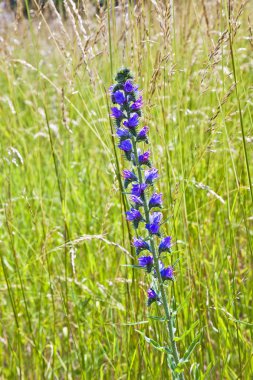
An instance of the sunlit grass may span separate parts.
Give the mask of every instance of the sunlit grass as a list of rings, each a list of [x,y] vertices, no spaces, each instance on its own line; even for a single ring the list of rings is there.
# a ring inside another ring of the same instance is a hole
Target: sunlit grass
[[[0,283],[1,295],[0,308],[1,318],[0,337],[1,377],[11,379],[57,378],[110,379],[169,379],[165,356],[148,345],[134,329],[140,330],[163,345],[163,325],[148,318],[159,313],[159,309],[146,307],[147,280],[144,274],[123,266],[131,263],[131,249],[118,182],[106,100],[106,92],[117,69],[123,65],[132,70],[144,93],[144,122],[149,125],[154,161],[161,174],[159,188],[165,195],[165,210],[169,218],[165,230],[174,237],[173,260],[180,257],[173,292],[179,309],[177,337],[190,330],[178,343],[182,353],[200,331],[202,340],[193,355],[186,372],[186,378],[194,378],[195,363],[199,363],[199,378],[222,379],[249,379],[253,372],[252,351],[253,312],[252,307],[252,224],[253,212],[238,104],[240,100],[249,168],[252,177],[252,74],[253,50],[249,38],[248,17],[253,18],[249,4],[238,17],[239,29],[232,23],[233,45],[238,96],[235,89],[228,34],[222,35],[228,27],[227,5],[214,2],[207,10],[207,24],[202,0],[185,6],[175,5],[174,23],[160,3],[129,7],[127,19],[123,8],[112,10],[107,19],[107,9],[98,18],[90,14],[84,24],[90,43],[78,27],[85,52],[84,62],[73,26],[69,19],[65,26],[66,34],[55,21],[44,20],[21,24],[16,31],[9,25],[1,33],[3,48],[0,52],[0,125],[1,131],[0,158],[0,248],[1,256]],[[239,4],[233,10],[234,21],[240,12]],[[108,31],[108,18],[111,24],[110,37]],[[121,168],[124,160],[119,156]]]

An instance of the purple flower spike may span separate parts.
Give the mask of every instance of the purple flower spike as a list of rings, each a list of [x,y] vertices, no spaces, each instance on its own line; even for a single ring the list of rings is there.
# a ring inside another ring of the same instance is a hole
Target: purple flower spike
[[[135,195],[131,195],[130,198],[131,201],[135,203],[136,208],[139,208],[137,207],[143,206],[143,202],[141,198]]]
[[[171,236],[167,236],[169,237],[165,237],[161,242],[159,246],[159,254],[161,254],[163,252],[170,252],[171,246]]]
[[[116,132],[117,136],[123,140],[124,139],[128,139],[130,136],[129,131],[125,129],[121,128],[118,128]]]
[[[148,150],[147,152],[143,152],[145,153],[139,155],[138,158],[140,166],[141,165],[146,165],[150,166],[150,162],[149,160],[150,156],[150,152]]]
[[[112,107],[111,109],[112,113],[111,112],[111,117],[118,118],[120,118],[124,116],[123,112],[116,107]]]
[[[132,144],[130,140],[125,140],[121,142],[118,146],[120,149],[126,152],[131,152],[132,150]]]
[[[143,100],[141,95],[131,106],[131,108],[133,111],[137,111],[137,110],[141,109],[141,108],[143,105]]]
[[[158,169],[153,168],[149,170],[146,170],[145,173],[145,179],[147,184],[153,184],[153,181],[158,178]]]
[[[160,272],[161,276],[163,281],[170,280],[174,281],[174,270],[172,266],[168,266],[167,268],[163,268]]]
[[[150,217],[150,223],[146,224],[146,228],[151,234],[160,235],[159,231],[161,218],[162,218],[162,213],[160,212],[154,212]]]
[[[144,126],[137,135],[137,139],[135,140],[140,141],[144,141],[148,143],[148,141],[147,134],[149,130],[148,126]]]
[[[144,240],[141,238],[134,238],[133,244],[136,249],[136,253],[138,256],[140,252],[144,250],[149,250],[150,252],[150,247],[148,243]]]
[[[135,237],[132,242],[138,261],[138,265],[132,266],[141,268],[148,272],[152,278],[152,284],[147,292],[148,299],[147,301],[148,307],[153,303],[162,304],[167,317],[167,301],[164,296],[163,282],[170,280],[174,281],[174,266],[164,266],[163,259],[166,255],[165,252],[170,252],[171,246],[171,236],[164,237],[161,232],[163,225],[163,217],[162,213],[157,211],[162,208],[163,200],[163,196],[154,187],[154,183],[158,176],[158,170],[151,165],[151,159],[150,148],[141,149],[140,143],[149,144],[149,127],[142,123],[142,112],[143,100],[142,93],[134,82],[133,76],[127,68],[122,68],[117,74],[115,80],[115,85],[110,87],[110,94],[112,102],[111,114],[115,128],[114,133],[118,140],[118,148],[122,150],[123,157],[129,161],[129,167],[122,173],[124,185],[124,193],[128,198],[127,202],[131,205],[126,214],[126,220],[135,230]],[[173,338],[170,333],[171,342]]]
[[[143,218],[139,210],[132,208],[131,209],[131,210],[126,212],[126,216],[127,220],[133,222],[135,228],[138,228],[139,222],[144,219]]]
[[[160,207],[161,209],[162,205],[162,194],[154,193],[151,197],[149,201],[149,209],[153,208],[154,207]]]
[[[125,101],[126,100],[124,95],[121,91],[117,91],[113,93],[112,96],[115,103],[119,104],[123,104]]]
[[[133,92],[135,88],[133,84],[130,80],[127,80],[124,85],[124,88],[125,92],[129,92],[127,93]]]
[[[134,115],[133,113],[133,117],[132,115],[128,120],[124,121],[124,126],[129,127],[127,128],[132,129],[134,128],[138,125],[139,121],[139,116],[136,112]]]
[[[149,274],[151,271],[153,266],[153,262],[154,260],[152,256],[143,256],[138,258],[139,264],[140,266],[145,268]]]
[[[158,301],[159,301],[159,298],[157,294],[154,290],[155,289],[149,288],[147,292],[148,297],[148,301],[147,303],[149,307],[153,302]]]
[[[143,196],[145,190],[147,186],[146,184],[133,184],[131,194],[139,197],[142,196]]]

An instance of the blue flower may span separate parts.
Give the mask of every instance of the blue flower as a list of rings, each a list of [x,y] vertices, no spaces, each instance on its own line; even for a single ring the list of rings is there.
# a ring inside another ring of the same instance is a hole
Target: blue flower
[[[116,107],[112,107],[111,110],[112,111],[111,116],[115,118],[120,118],[124,116],[123,112]]]
[[[113,93],[112,96],[113,99],[112,99],[115,103],[119,104],[123,104],[125,101],[126,100],[124,95],[123,92],[119,91],[117,91]]]
[[[137,111],[137,110],[141,109],[141,108],[143,105],[143,100],[141,95],[131,106],[131,108],[133,111]]]
[[[160,226],[160,222],[162,218],[162,213],[160,212],[154,212],[150,217],[150,223],[146,224],[146,228],[150,233],[151,234],[160,235],[159,230]]]
[[[163,239],[160,244],[159,247],[159,254],[161,254],[163,252],[170,252],[171,246],[171,236],[170,236],[163,238]]]
[[[148,297],[148,301],[147,303],[149,307],[153,302],[158,301],[159,301],[159,298],[157,294],[154,289],[150,288],[149,288],[147,292]]]
[[[125,92],[129,92],[127,93],[133,92],[135,88],[133,84],[130,80],[127,80],[124,85],[124,88]]]
[[[149,201],[149,209],[153,208],[154,207],[160,207],[161,209],[162,205],[162,194],[154,193],[151,197]]]
[[[148,298],[154,299],[157,298],[157,295],[155,291],[151,288],[149,288],[147,292],[148,296]]]
[[[131,201],[135,203],[135,207],[138,208],[138,207],[143,206],[143,202],[141,198],[135,195],[131,195],[130,198]]]
[[[134,128],[138,125],[139,121],[139,116],[136,112],[134,115],[133,113],[133,117],[132,115],[128,120],[124,121],[124,126],[128,127],[130,129]]]
[[[160,270],[160,273],[163,281],[170,280],[174,280],[174,270],[172,266],[168,266],[167,268],[164,268]]]
[[[139,196],[137,197],[143,196],[145,190],[147,186],[146,184],[133,184],[131,194],[134,195]]]
[[[158,169],[153,168],[149,170],[146,170],[145,173],[145,182],[148,184],[153,184],[153,181],[158,178]]]
[[[153,262],[154,260],[152,256],[141,256],[143,257],[139,257],[138,260],[140,266],[145,268],[149,274],[151,271],[153,266]]]
[[[131,210],[126,212],[126,216],[127,220],[133,222],[135,228],[138,228],[139,222],[143,220],[143,218],[139,210],[132,208],[131,209]]]
[[[136,253],[138,256],[140,252],[144,250],[149,250],[150,252],[150,247],[148,243],[144,240],[141,238],[134,238],[133,244],[136,249]]]
[[[148,126],[144,126],[139,132],[137,135],[136,141],[144,141],[148,143],[148,141],[147,134],[149,129]]]
[[[137,181],[137,178],[135,174],[129,170],[125,169],[126,170],[123,170],[122,174],[124,179],[126,179],[130,181]]]
[[[130,183],[138,180],[135,174],[129,170],[123,170],[122,174],[124,179],[124,187],[127,188]]]
[[[145,153],[139,155],[138,158],[140,166],[141,165],[146,165],[150,166],[150,162],[149,160],[150,156],[150,152],[148,150],[147,152],[143,152]]]
[[[118,128],[116,132],[117,136],[120,138],[122,139],[120,140],[128,139],[130,136],[129,131],[125,129],[121,128]]]
[[[132,144],[130,140],[124,140],[123,142],[122,140],[118,146],[120,149],[126,152],[131,152],[132,150]]]

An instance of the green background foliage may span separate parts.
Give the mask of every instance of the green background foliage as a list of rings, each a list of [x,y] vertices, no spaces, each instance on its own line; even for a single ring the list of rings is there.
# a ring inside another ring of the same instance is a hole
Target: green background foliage
[[[191,357],[185,378],[198,379],[250,379],[253,370],[252,353],[252,259],[253,212],[250,185],[252,174],[252,155],[253,53],[251,27],[252,11],[249,3],[234,2],[230,15],[226,1],[197,1],[175,2],[173,11],[161,1],[129,3],[123,2],[117,7],[101,8],[98,12],[88,4],[81,18],[68,0],[67,20],[63,21],[48,2],[45,12],[22,22],[8,21],[0,31],[0,129],[1,133],[0,152],[0,249],[1,255],[0,278],[0,358],[1,362],[0,377],[6,379],[161,379],[170,378],[165,354],[147,343],[138,330],[161,345],[168,344],[163,322],[149,316],[161,316],[159,307],[146,308],[146,291],[149,285],[146,273],[123,266],[134,263],[116,172],[115,160],[108,113],[108,89],[118,68],[126,66],[132,70],[143,92],[145,102],[143,124],[149,125],[153,163],[160,171],[159,191],[164,192],[165,214],[169,217],[163,231],[171,235],[174,243],[172,260],[180,259],[173,288],[168,288],[170,300],[174,297],[178,310],[176,335],[182,355],[200,332],[201,340]],[[122,169],[126,163],[119,153],[118,158]]]

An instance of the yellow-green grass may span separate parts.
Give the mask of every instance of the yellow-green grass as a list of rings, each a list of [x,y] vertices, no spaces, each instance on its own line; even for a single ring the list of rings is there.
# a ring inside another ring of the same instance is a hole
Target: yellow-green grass
[[[125,266],[134,263],[117,175],[107,104],[107,91],[118,68],[126,66],[132,70],[143,92],[145,102],[143,124],[149,124],[152,160],[160,173],[159,190],[164,193],[164,216],[169,218],[162,230],[173,237],[174,246],[171,263],[180,258],[173,287],[168,287],[169,299],[175,298],[178,309],[176,335],[181,356],[197,334],[201,333],[200,343],[192,355],[185,372],[186,379],[251,379],[253,370],[252,349],[253,312],[252,307],[252,261],[253,208],[250,181],[253,177],[252,162],[253,47],[249,25],[253,17],[250,4],[235,3],[230,16],[227,2],[190,1],[175,3],[173,15],[158,1],[129,5],[127,20],[125,7],[104,9],[97,18],[88,6],[83,28],[76,15],[64,25],[66,32],[55,21],[41,16],[20,23],[15,31],[11,22],[1,31],[2,47],[0,54],[0,153],[0,248],[1,256],[0,279],[0,337],[1,379],[170,379],[165,355],[148,344],[136,330],[142,331],[162,345],[169,345],[164,324],[148,317],[161,315],[159,307],[146,308],[146,292],[150,281],[145,273]],[[119,166],[124,169],[128,164],[118,152]],[[77,36],[78,30],[83,50]],[[76,17],[77,27],[72,26]]]

